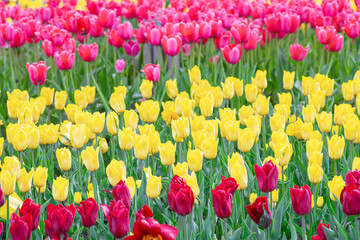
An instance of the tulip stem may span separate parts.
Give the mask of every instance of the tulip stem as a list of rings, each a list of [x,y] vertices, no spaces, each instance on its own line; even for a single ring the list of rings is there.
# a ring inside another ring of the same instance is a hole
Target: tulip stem
[[[92,238],[91,231],[91,227],[88,227],[88,235],[90,236],[87,238],[91,240]]]
[[[262,120],[262,133],[263,137],[262,135],[263,141],[264,154],[263,156],[265,159],[266,151],[266,130],[265,132],[266,128],[265,121],[265,115],[264,118]]]
[[[333,159],[334,167],[334,174],[337,175],[337,168],[336,161],[337,160]]]
[[[52,172],[51,174],[52,176],[53,181],[55,177],[54,167],[53,154],[53,144],[51,144],[50,147],[51,148],[50,151],[50,156],[51,166]]]
[[[359,228],[358,219],[357,215],[354,216],[355,222],[356,235],[356,239],[359,239],[360,237]]]
[[[9,211],[10,209],[10,205],[9,196],[10,195],[6,196],[7,206],[7,213],[6,228],[6,239],[8,239],[8,236],[7,238],[9,231],[10,223],[9,219],[10,215]]]
[[[183,239],[186,240],[187,240],[187,236],[186,225],[186,214],[185,216],[181,216],[182,220],[182,223],[183,227],[182,225],[183,231]]]
[[[78,183],[80,186],[80,190],[81,188],[81,164],[80,153],[79,149],[77,149],[77,153],[78,165],[78,172],[79,170],[78,177]]]
[[[281,172],[282,177],[281,192],[281,194],[284,194],[284,186],[285,182],[284,175],[284,166],[281,166],[282,174]]]
[[[302,239],[305,240],[307,239],[306,232],[305,219],[305,215],[302,215]]]
[[[223,228],[225,239],[226,240],[228,240],[228,235],[227,226],[227,222],[225,218],[223,221]]]

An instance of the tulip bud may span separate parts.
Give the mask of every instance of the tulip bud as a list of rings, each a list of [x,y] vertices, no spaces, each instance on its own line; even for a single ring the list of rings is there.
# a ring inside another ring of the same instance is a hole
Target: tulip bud
[[[174,144],[171,143],[171,141],[167,141],[166,143],[162,144],[161,143],[159,147],[160,157],[161,163],[166,166],[172,165],[175,161],[176,143]]]
[[[244,129],[239,129],[238,138],[238,148],[239,148],[241,152],[249,152],[254,144],[255,140],[256,134],[255,132],[246,128]]]
[[[74,200],[75,204],[80,204],[80,203],[82,200],[82,196],[81,192],[75,192],[74,195]]]
[[[123,128],[123,130],[120,129],[118,135],[118,139],[119,145],[122,151],[123,150],[128,151],[133,147],[133,143],[132,138],[135,134],[135,133],[131,128],[127,127],[128,128]]]
[[[218,143],[218,139],[213,136],[206,136],[201,144],[201,150],[203,153],[205,157],[205,158],[210,160],[216,158],[217,154]]]
[[[106,173],[109,181],[112,186],[116,186],[120,181],[125,181],[126,179],[126,169],[125,165],[123,161],[118,161],[115,159],[114,158],[106,168]]]
[[[316,203],[319,208],[321,208],[323,206],[324,202],[324,198],[321,196],[320,195],[317,199],[317,202]]]
[[[321,182],[323,175],[323,170],[320,165],[312,164],[314,165],[309,165],[307,170],[309,179],[310,182],[316,184]]]
[[[353,100],[354,96],[354,93],[353,82],[351,81],[347,82],[342,84],[342,94],[345,101],[349,101]]]
[[[192,85],[194,83],[199,83],[201,79],[201,72],[199,68],[195,65],[191,70],[188,69],[189,78]]]
[[[52,192],[54,200],[60,202],[62,202],[66,200],[68,196],[69,179],[68,181],[67,179],[60,177],[62,176],[58,176],[53,182],[52,188]]]
[[[187,153],[187,160],[188,166],[190,170],[190,171],[197,172],[201,170],[202,168],[203,154],[199,149],[191,150],[189,149]]]
[[[261,95],[258,95],[253,105],[254,110],[258,113],[258,114],[263,116],[268,114],[269,110],[269,105],[270,97],[266,98],[265,96],[260,94]]]
[[[124,113],[124,120],[126,129],[128,127],[129,127],[133,129],[135,131],[137,128],[138,123],[139,119],[138,115],[137,114],[134,110],[130,109],[132,110],[126,110]]]
[[[33,183],[36,187],[40,188],[45,187],[48,176],[48,169],[44,167],[39,166],[35,171],[33,174]]]
[[[1,189],[3,193],[5,196],[9,196],[15,192],[15,190],[16,176],[11,174],[11,172],[7,170],[3,170],[0,174],[0,183]]]
[[[147,157],[149,152],[150,144],[150,140],[148,136],[146,135],[135,135],[131,137],[131,139],[134,145],[134,150],[135,158],[139,159],[140,160],[145,160]]]
[[[258,89],[256,85],[257,84],[251,83],[253,84],[246,84],[245,87],[245,92],[246,100],[250,103],[254,103],[257,98],[258,93]]]
[[[156,198],[160,195],[161,189],[161,176],[157,177],[157,176],[150,175],[147,179],[146,194],[150,199],[152,199]]]
[[[170,99],[174,99],[178,94],[177,80],[175,79],[173,80],[169,79],[165,84],[166,91],[168,96],[169,96]]]
[[[344,149],[345,145],[345,140],[343,136],[332,135],[331,139],[327,138],[328,146],[328,153],[330,158],[333,159],[337,160],[340,159],[343,154]]]
[[[287,71],[284,71],[283,76],[283,86],[285,90],[292,90],[293,86],[294,86],[294,82],[295,72],[291,72],[291,73]]]
[[[149,80],[144,79],[141,84],[139,88],[142,96],[143,98],[150,99],[152,96],[153,82]]]
[[[19,128],[14,134],[12,138],[12,142],[13,146],[16,151],[22,151],[26,150],[28,141],[27,139],[27,135],[24,129]]]
[[[83,147],[83,146],[86,142],[86,133],[85,126],[83,125],[75,125],[71,127],[70,138],[71,144],[73,148],[79,149]]]
[[[266,70],[262,71],[261,70],[257,70],[255,74],[255,78],[251,80],[253,81],[251,82],[255,82],[256,86],[260,89],[265,89],[267,86],[267,81],[266,76],[267,72]]]
[[[102,132],[105,124],[105,113],[101,113],[101,115],[99,112],[95,112],[92,116],[90,124],[91,131],[95,134],[98,134]]]
[[[107,129],[108,133],[114,136],[118,134],[118,129],[119,121],[118,117],[116,113],[112,111],[113,112],[108,113],[107,117],[106,126],[107,124]]]
[[[55,95],[55,108],[58,110],[63,110],[65,107],[68,96],[67,92],[65,91],[59,91],[61,92],[56,92]]]
[[[332,114],[330,113],[322,112],[319,114],[317,114],[316,119],[318,125],[321,132],[325,133],[330,132],[332,125]]]
[[[250,204],[253,204],[255,201],[257,197],[257,194],[255,193],[251,193],[249,199]]]
[[[85,166],[88,171],[92,172],[96,171],[99,167],[99,157],[98,159],[99,148],[96,149],[96,150],[92,147],[86,147],[86,149],[81,152],[81,157],[83,162]]]
[[[69,149],[67,148],[58,148],[56,151],[56,155],[60,169],[63,171],[68,171],[70,170],[72,161],[71,160],[71,153]]]

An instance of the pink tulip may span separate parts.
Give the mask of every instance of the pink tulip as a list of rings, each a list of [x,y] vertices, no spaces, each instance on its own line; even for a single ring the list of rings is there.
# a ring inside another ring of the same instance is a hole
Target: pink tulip
[[[124,71],[126,64],[124,60],[122,59],[118,60],[116,60],[115,68],[116,72],[121,73]]]
[[[159,65],[150,64],[146,64],[144,70],[141,71],[144,72],[147,80],[149,80],[156,83],[159,80],[161,71],[160,70],[160,65],[158,64]]]
[[[178,54],[180,51],[182,45],[182,41],[180,37],[178,35],[174,35],[166,36],[164,35],[161,41],[162,43],[163,49],[165,53],[166,54],[170,56],[174,56]]]
[[[81,58],[84,62],[91,62],[95,60],[97,56],[98,52],[98,45],[95,43],[91,44],[79,44],[77,50]]]
[[[112,27],[115,22],[116,16],[116,15],[115,11],[104,8],[101,8],[98,14],[98,16],[100,23],[103,27],[110,28]]]
[[[31,63],[33,64],[27,63],[26,66],[29,76],[30,80],[33,85],[42,85],[45,83],[46,79],[46,74],[48,70],[51,67],[46,67],[46,63],[43,61],[39,61],[41,62]]]
[[[309,46],[308,46],[304,48],[303,46],[296,43],[290,45],[289,49],[291,58],[296,61],[302,61],[306,56],[308,52],[309,48]]]
[[[129,56],[133,56],[133,57],[137,56],[140,50],[140,47],[138,43],[130,40],[131,41],[127,41],[129,42],[123,44],[123,49],[124,47],[125,53]]]
[[[221,50],[226,61],[231,64],[235,64],[240,61],[241,55],[241,46],[239,45],[234,44],[230,44],[221,49]]]
[[[122,24],[120,24],[119,29],[118,27],[120,34],[121,38],[125,40],[128,40],[132,38],[133,36],[133,28],[130,22],[128,21],[127,21]]]
[[[325,49],[330,52],[339,52],[341,49],[343,45],[344,41],[344,39],[342,35],[341,34],[337,34],[328,45],[325,46]]]
[[[71,53],[70,51],[62,51],[60,52],[56,52],[54,55],[54,59],[59,70],[70,70],[73,66],[75,58],[75,53]]]

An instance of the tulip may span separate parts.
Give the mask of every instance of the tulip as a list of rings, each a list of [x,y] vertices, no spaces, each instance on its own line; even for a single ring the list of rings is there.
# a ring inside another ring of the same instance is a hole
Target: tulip
[[[115,186],[111,192],[107,190],[104,190],[107,192],[111,194],[112,194],[113,198],[114,201],[118,201],[121,200],[124,204],[126,208],[130,209],[131,203],[130,193],[129,189],[124,181],[120,180],[120,182]]]
[[[176,143],[174,144],[171,143],[171,141],[167,141],[166,143],[162,144],[160,144],[159,149],[160,155],[159,153],[160,159],[162,164],[166,166],[172,165],[175,161]]]
[[[167,190],[168,202],[170,209],[170,210],[175,211],[178,215],[185,216],[192,212],[193,206],[195,200],[193,192],[183,179],[176,175],[172,178],[170,186],[170,193],[168,188]]]
[[[112,93],[110,99],[110,105],[113,110],[119,114],[125,111],[126,105],[125,107],[124,95],[122,94]]]
[[[216,158],[217,154],[218,143],[218,139],[213,136],[206,136],[201,144],[201,150],[203,153],[205,158],[210,160]]]
[[[231,64],[235,64],[240,61],[241,55],[241,46],[239,45],[234,44],[231,44],[227,45],[223,48],[221,48],[222,53],[226,62],[230,63]]]
[[[275,165],[270,161],[266,162],[262,168],[256,164],[255,165],[254,167],[255,173],[257,180],[258,186],[260,190],[261,191],[266,193],[271,192],[275,189],[276,189],[277,184],[279,175],[279,171],[277,166]]]
[[[179,119],[171,121],[172,135],[175,141],[180,142],[181,142],[186,138],[188,137],[190,132],[189,123],[189,119],[185,117],[180,117]]]
[[[180,176],[184,176],[188,171],[188,163],[186,162],[182,163],[177,163],[175,167],[175,165],[172,165],[172,170],[175,177],[175,175]]]
[[[80,204],[82,197],[81,193],[79,192],[75,192],[74,195],[74,201],[76,204]]]
[[[32,64],[27,63],[26,66],[29,76],[30,80],[33,85],[42,85],[45,83],[46,79],[46,74],[48,70],[51,67],[46,67],[46,63],[44,61],[40,61]]]
[[[192,85],[194,83],[199,83],[201,79],[201,72],[199,68],[195,65],[191,70],[188,69],[189,78]]]
[[[81,58],[84,62],[91,62],[95,60],[98,54],[98,45],[95,43],[91,44],[79,44],[77,50]]]
[[[106,173],[109,181],[112,186],[116,186],[120,181],[125,181],[126,179],[126,170],[125,165],[123,161],[118,161],[115,159],[114,158],[106,168]]]
[[[22,217],[20,217],[15,213],[14,212],[11,216],[11,225],[9,229],[9,232],[11,236],[11,238],[15,240],[20,239],[28,240],[31,238],[32,228],[32,215],[33,214],[29,213]]]
[[[161,40],[161,41],[165,54],[169,56],[173,56],[177,55],[180,51],[182,45],[182,41],[180,36],[176,35],[170,35],[168,36],[164,35]]]
[[[20,191],[24,193],[30,191],[31,187],[31,185],[33,177],[33,170],[32,170],[29,172],[26,171],[25,168],[22,168],[20,171],[20,177],[17,181],[18,185]]]
[[[250,36],[250,28],[248,24],[244,21],[245,22],[240,22],[237,24],[233,26],[232,26],[230,30],[236,44],[237,43],[243,43],[247,42]]]
[[[67,92],[65,91],[59,91],[61,92],[56,92],[55,95],[55,99],[54,106],[55,104],[55,109],[59,110],[63,110],[65,107],[68,96]]]
[[[354,96],[354,91],[353,82],[351,81],[347,82],[342,84],[342,94],[345,101],[349,101],[353,100]]]
[[[123,59],[119,59],[121,60],[116,60],[115,67],[116,72],[118,73],[122,73],[124,71],[126,63],[125,62]]]
[[[201,114],[206,117],[211,117],[213,113],[214,103],[214,98],[210,95],[211,96],[202,97],[200,100],[200,106]]]
[[[48,169],[44,167],[38,166],[33,174],[33,183],[36,187],[40,188],[45,187],[48,176]]]
[[[330,132],[332,124],[332,115],[331,113],[321,112],[321,113],[316,115],[316,120],[318,125],[321,132],[325,133]]]
[[[85,109],[87,107],[88,103],[86,93],[77,89],[76,89],[74,93],[75,103],[78,106],[82,109]],[[111,102],[111,99],[110,100]]]
[[[30,199],[26,199],[23,203],[21,207],[20,209],[19,207],[19,216],[22,217],[26,216],[31,213],[32,225],[31,231],[35,231],[38,227],[40,222],[41,210],[41,206],[40,204],[38,205],[33,202],[34,201]]]
[[[270,127],[272,132],[280,130],[284,130],[285,129],[285,125],[286,121],[284,120],[286,120],[284,116],[278,113],[274,113],[273,116],[270,117]]]
[[[239,110],[238,113],[239,119],[241,124],[243,125],[247,124],[245,122],[249,117],[250,119],[250,116],[254,115],[254,111],[252,107],[250,105],[248,106],[243,105]]]
[[[344,130],[345,139],[349,141],[353,141],[357,139],[358,131],[360,124],[358,119],[351,119],[349,120],[348,120],[343,124]]]
[[[257,134],[253,131],[246,128],[247,129],[239,129],[238,136],[238,148],[239,148],[241,152],[249,152],[254,144],[256,135],[254,134]]]
[[[342,137],[336,136],[338,135],[334,135],[330,138],[332,139],[327,138],[328,146],[328,153],[330,158],[336,160],[340,159],[343,154],[344,149],[345,145],[345,140],[343,136]]]
[[[129,210],[124,204],[122,201],[111,201],[108,207],[104,204],[100,204],[102,210],[105,216],[109,223],[109,231],[113,234],[115,238],[121,238],[127,235],[127,234],[129,230]]]
[[[150,199],[154,199],[158,197],[160,195],[161,189],[161,176],[157,177],[157,176],[150,175],[147,179],[146,194]]]
[[[291,58],[295,61],[302,61],[306,56],[308,52],[309,48],[309,46],[305,47],[305,48],[302,46],[296,43],[290,45],[289,49]]]
[[[63,171],[68,171],[70,170],[72,161],[71,160],[71,153],[69,149],[67,148],[58,148],[56,151],[56,155],[60,169]]]
[[[139,159],[140,160],[145,160],[147,157],[149,152],[150,144],[150,140],[148,136],[146,135],[135,135],[131,137],[131,140],[134,146],[134,150],[135,158]]]
[[[21,129],[18,129],[18,132],[15,133],[12,140],[13,146],[16,151],[22,151],[26,150],[28,141],[27,139],[27,135],[25,131]]]
[[[133,41],[132,40],[128,41],[129,42],[123,44],[123,49],[124,47],[125,52],[128,56],[135,57],[137,56],[140,51],[140,46],[138,42],[137,41]]]
[[[45,222],[45,227],[46,233],[51,239],[56,238],[60,239],[62,235],[66,240],[67,238],[67,234],[73,222],[76,212],[74,205],[64,206],[60,204],[59,204],[55,206],[51,204],[50,203],[47,207],[47,220],[43,221]]]
[[[142,98],[150,99],[152,96],[153,82],[144,79],[142,82],[142,83],[139,88],[142,96],[144,97]]]
[[[16,179],[17,181],[20,177],[20,172],[21,164],[16,156],[13,156],[11,157],[8,156],[4,158],[4,164],[2,165],[2,169],[5,170],[9,170],[11,174],[12,175],[16,177]]]
[[[90,227],[96,224],[98,213],[99,208],[97,202],[92,198],[88,198],[87,200],[83,201],[80,203],[80,207],[76,206],[77,212],[80,214],[81,218],[82,225],[85,227]]]
[[[309,214],[311,210],[311,203],[312,199],[311,192],[309,186],[305,185],[299,188],[297,185],[294,185],[294,188],[290,188],[290,193],[292,205],[294,211],[297,215],[301,215],[301,216]]]
[[[348,172],[345,177],[345,184],[346,186],[351,185],[349,184],[359,185],[360,181],[360,172],[357,170],[353,170],[355,171],[348,171]]]
[[[2,170],[0,177],[0,186],[2,191],[5,196],[9,196],[15,192],[15,190],[16,176],[11,174],[11,172],[7,170],[3,171]]]
[[[66,200],[68,196],[69,180],[66,179],[61,177],[62,176],[58,176],[53,182],[52,188],[52,192],[54,200],[59,201],[57,202],[62,202]]]
[[[73,66],[75,59],[75,53],[73,53],[70,51],[66,51],[62,50],[64,51],[56,52],[54,54],[54,59],[57,66],[61,71],[66,70],[70,70]]]
[[[113,112],[108,113],[106,123],[108,133],[109,133],[113,136],[117,135],[118,133],[118,127],[119,121],[118,117],[116,113],[112,111]]]
[[[102,132],[105,124],[105,113],[101,113],[101,115],[99,112],[95,112],[92,117],[90,124],[91,131],[96,134],[98,134]]]
[[[114,25],[116,18],[116,11],[108,9],[103,7],[104,8],[101,8],[98,14],[98,18],[100,23],[103,27],[110,28]]]
[[[266,197],[258,197],[251,205],[247,205],[246,207],[246,211],[247,211],[251,219],[262,228],[268,228],[272,221],[272,214],[269,209],[268,202],[268,198]]]
[[[351,21],[346,21],[344,31],[345,32],[347,36],[353,39],[357,38],[360,34],[360,26],[359,22],[354,20],[349,20]]]
[[[191,172],[192,171],[197,172],[201,170],[202,168],[203,153],[198,149],[192,150],[189,149],[187,153],[187,160],[188,166]]]
[[[175,240],[178,234],[178,230],[171,226],[164,224],[159,224],[153,217],[153,213],[150,208],[145,204],[136,214],[136,218],[134,223],[133,230],[134,234],[125,238],[124,240],[141,240],[147,238],[154,239],[158,238],[159,239]]]
[[[222,184],[224,180],[222,175],[222,183],[221,183],[213,190],[211,190],[212,194],[212,198],[214,210],[215,214],[220,218],[224,219],[229,217],[231,215],[232,209],[232,201],[233,195],[238,186],[237,184],[232,185],[231,187],[226,185],[227,184]]]
[[[283,88],[286,90],[292,90],[293,86],[294,86],[294,82],[295,72],[291,72],[291,73],[287,71],[284,71],[283,76]]]
[[[310,182],[316,184],[321,182],[323,175],[323,171],[322,167],[316,164],[311,164],[313,165],[309,165],[307,170],[309,179]]]
[[[98,156],[99,150],[99,146],[96,150],[92,147],[86,147],[86,149],[81,152],[81,157],[84,164],[88,171],[92,172],[96,171],[99,167],[99,160]]]
[[[328,181],[328,185],[330,192],[330,196],[331,200],[336,201],[335,197],[339,199],[340,199],[340,195],[345,185],[345,183],[341,176],[334,176],[334,178],[330,181]]]
[[[152,82],[158,82],[158,81],[160,77],[160,65],[148,64],[146,64],[143,71],[145,73],[146,79]]]
[[[135,106],[138,111],[141,120],[145,122],[149,122],[152,123],[156,121],[160,110],[159,103],[156,101],[151,100],[142,101],[140,105],[136,103]]]
[[[343,211],[345,214],[350,215],[355,215],[355,217],[360,214],[359,201],[359,196],[360,192],[359,185],[356,185],[352,183],[348,184],[350,185],[347,185],[342,189],[340,197],[340,201],[342,205]]]
[[[122,130],[119,130],[118,137],[119,145],[122,151],[123,150],[128,151],[133,147],[133,143],[132,139],[135,134],[135,133],[131,128],[127,127]]]
[[[134,110],[130,109],[132,110],[126,110],[124,113],[124,117],[125,127],[127,128],[129,127],[135,131],[137,128],[138,123],[139,119],[138,115],[137,114]]]
[[[251,83],[253,84],[246,84],[245,87],[245,92],[246,100],[250,103],[252,103],[256,101],[258,93],[258,89],[255,83]]]
[[[224,98],[228,100],[232,99],[235,93],[234,88],[234,84],[233,82],[227,83],[221,83],[222,88],[223,90]]]
[[[170,97],[168,98],[175,99],[178,94],[177,80],[175,79],[173,80],[169,79],[165,84],[166,91],[168,96]]]

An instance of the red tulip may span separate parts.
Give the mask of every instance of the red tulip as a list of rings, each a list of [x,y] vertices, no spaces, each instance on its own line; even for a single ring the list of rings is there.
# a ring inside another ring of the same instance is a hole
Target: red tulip
[[[316,27],[316,35],[320,43],[324,45],[329,44],[336,35],[336,29],[332,26],[325,26],[323,27]]]
[[[231,178],[225,179],[223,175],[222,178],[222,182],[213,190],[211,190],[212,194],[212,198],[213,206],[215,213],[219,218],[227,218],[231,215],[232,209],[232,202],[233,194],[236,190],[238,186],[235,179]],[[231,182],[231,183],[236,182],[231,187],[229,187],[227,182]]]
[[[118,201],[120,201],[121,200],[125,206],[126,207],[129,209],[130,209],[131,203],[130,192],[127,186],[124,181],[120,181],[113,189],[111,192],[107,190],[104,190],[107,192],[113,195],[113,200]]]
[[[339,52],[342,48],[344,41],[344,39],[342,35],[340,34],[336,34],[335,36],[329,44],[325,46],[325,48],[327,51],[334,52]]]
[[[345,214],[350,215],[359,215],[360,213],[360,185],[355,185],[352,183],[349,185],[345,186],[341,193],[340,197],[340,201],[342,205],[343,211]]]
[[[217,49],[221,49],[230,44],[231,40],[231,33],[229,32],[227,32],[220,35],[220,36],[214,39],[215,45]]]
[[[258,197],[254,202],[253,204],[249,205],[246,206],[246,210],[253,221],[262,228],[268,228],[272,221],[272,214],[269,209],[268,202],[268,198],[266,197]]]
[[[60,204],[59,204],[55,206],[51,204],[50,203],[47,207],[47,220],[43,221],[45,222],[45,229],[47,234],[51,239],[56,237],[60,239],[61,234],[66,240],[68,231],[69,231],[74,219],[76,212],[74,205],[64,206]]]
[[[199,38],[199,25],[193,22],[194,23],[180,23],[179,26],[179,31],[184,37],[186,43],[191,43],[196,42]]]
[[[309,46],[305,47],[305,49],[302,45],[295,43],[291,45],[290,45],[289,49],[291,58],[295,61],[302,61],[306,56],[308,52],[309,48]]]
[[[122,38],[123,39],[128,40],[132,38],[133,36],[133,29],[132,24],[128,21],[126,21],[122,24],[120,24],[118,29],[120,33],[120,35]]]
[[[103,3],[102,1],[98,1],[88,0],[86,1],[87,5],[86,4],[87,8],[88,9],[90,14],[95,14],[97,15]]]
[[[129,42],[123,44],[123,49],[124,47],[125,53],[129,56],[133,56],[133,57],[137,56],[140,50],[140,48],[139,44],[135,41],[129,40],[131,41],[127,41]]]
[[[46,67],[46,63],[44,61],[40,61],[40,62],[33,63],[31,64],[27,63],[26,66],[29,76],[30,80],[33,85],[42,85],[45,83],[46,79],[46,74],[48,70],[51,67]]]
[[[151,81],[156,83],[159,80],[161,72],[160,69],[160,65],[158,64],[159,65],[150,64],[146,64],[144,68],[145,69],[141,71],[144,72],[147,80]]]
[[[311,240],[325,240],[320,237],[319,235],[316,235],[311,237]],[[325,239],[326,240],[326,239]]]
[[[276,188],[278,181],[279,171],[277,166],[272,163],[274,162],[268,161],[261,168],[259,165],[255,164],[254,168],[258,186],[260,190],[261,191],[266,193],[271,192],[276,189]]]
[[[56,29],[51,32],[50,31],[50,36],[51,40],[55,46],[61,46],[65,41],[67,37],[67,31],[63,29]]]
[[[161,44],[161,40],[163,35],[164,35],[163,30],[159,27],[153,27],[152,29],[148,29],[147,33],[146,35],[147,39],[151,45],[157,46]]]
[[[13,48],[20,47],[25,43],[25,37],[24,33],[22,29],[18,27],[16,27],[13,29],[13,33],[12,38],[10,42],[10,46]]]
[[[170,193],[168,188],[167,191],[168,203],[171,211],[175,211],[178,215],[184,216],[187,215],[192,212],[193,207],[195,199],[194,196],[192,189],[189,187],[183,179],[176,175],[172,178],[170,186]]]
[[[19,217],[16,213],[12,213],[9,231],[10,235],[13,240],[29,240],[31,236],[32,230],[32,214],[30,213],[22,217]]]
[[[291,199],[292,205],[294,212],[298,215],[307,215],[311,210],[311,205],[312,197],[310,189],[308,185],[305,185],[300,188],[296,185],[294,185],[294,188],[289,188],[290,192]]]
[[[329,228],[329,224],[319,223],[316,231],[319,237],[319,239],[324,240],[326,240],[326,236],[323,229],[325,226],[325,228]]]
[[[108,32],[108,40],[109,44],[113,45],[115,47],[119,48],[123,46],[124,40],[121,38],[120,33],[118,30],[113,29],[109,29]]]
[[[53,43],[49,40],[44,40],[41,45],[44,52],[47,57],[53,56],[56,51],[56,49]]]
[[[129,209],[124,205],[123,201],[119,200],[120,201],[111,201],[108,207],[104,204],[100,204],[102,210],[105,216],[109,223],[109,231],[113,234],[115,238],[121,238],[127,235],[127,234],[129,230]]]
[[[95,60],[97,56],[98,52],[98,45],[95,43],[91,44],[79,44],[77,50],[80,56],[84,62],[90,62]]]
[[[242,21],[236,24],[237,25],[232,26],[230,30],[236,44],[237,43],[242,43],[247,42],[250,36],[250,29],[246,21]]]
[[[4,195],[2,190],[0,186],[0,207],[2,207],[4,205],[5,201]]]
[[[177,55],[180,51],[182,45],[182,41],[180,37],[177,35],[172,35],[168,36],[164,35],[161,41],[165,54],[170,55],[168,56],[173,56]]]
[[[235,64],[240,61],[241,55],[241,46],[239,45],[234,44],[230,44],[221,49],[223,55],[226,61],[231,64]]]
[[[281,15],[279,14],[274,13],[272,14],[266,15],[264,21],[265,25],[269,32],[274,33],[280,33],[282,31],[281,26]]]
[[[352,184],[356,185],[356,186],[360,184],[360,170],[359,172],[356,168],[354,171],[348,171],[348,172],[345,177],[345,184],[348,185]]]
[[[347,21],[345,25],[344,31],[348,37],[352,38],[353,39],[357,38],[360,34],[360,25],[359,21],[355,20],[351,20],[353,21]]]
[[[70,51],[59,51],[61,52],[56,52],[54,55],[54,59],[59,70],[70,70],[73,66],[75,58],[75,53],[71,53]]]
[[[153,218],[153,214],[150,208],[145,204],[136,214],[136,219],[134,223],[133,230],[134,234],[125,238],[124,240],[135,240],[152,239],[175,240],[178,234],[178,230],[174,227],[170,226],[166,224],[159,224],[158,221]]]
[[[94,37],[95,38],[101,37],[103,35],[104,29],[100,23],[100,21],[96,18],[92,18],[90,21],[91,25],[90,23],[90,36]]]
[[[101,8],[98,14],[98,16],[100,23],[103,27],[111,28],[115,22],[116,18],[116,14],[115,11],[104,8]]]
[[[96,224],[98,213],[99,208],[97,202],[92,198],[88,198],[87,200],[80,202],[80,207],[77,206],[76,208],[78,213],[80,214],[81,218],[82,225],[85,227],[90,227]]]
[[[75,19],[77,20],[75,22],[76,26],[76,33],[81,35],[85,35],[89,33],[91,28],[90,16],[81,16]]]
[[[38,205],[34,203],[34,201],[28,198],[23,203],[20,209],[19,208],[19,213],[20,217],[23,217],[30,213],[32,216],[32,227],[31,231],[33,231],[37,229],[39,225],[40,221],[41,211],[41,206],[39,203]]]

